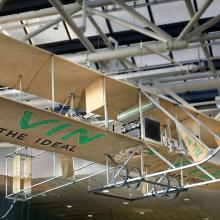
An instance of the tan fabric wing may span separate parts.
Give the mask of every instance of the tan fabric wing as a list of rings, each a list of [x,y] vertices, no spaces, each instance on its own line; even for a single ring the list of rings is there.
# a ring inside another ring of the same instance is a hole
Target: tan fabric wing
[[[179,126],[177,124],[177,126],[179,133],[183,140],[187,148],[188,149],[191,156],[194,161],[195,162],[199,162],[205,159],[208,155],[208,153],[209,153],[207,148],[196,140],[196,139],[189,134],[183,129]]]
[[[33,107],[1,97],[0,98],[0,141],[15,144],[21,146],[26,146],[48,151],[74,156],[99,163],[104,163],[106,153],[112,153],[120,151],[122,149],[132,147],[137,145],[141,142],[137,139],[105,130],[80,121],[65,117],[57,114]]]
[[[68,178],[73,177],[73,158],[70,156],[64,155],[60,155],[60,159],[61,165],[62,175],[64,178]]]

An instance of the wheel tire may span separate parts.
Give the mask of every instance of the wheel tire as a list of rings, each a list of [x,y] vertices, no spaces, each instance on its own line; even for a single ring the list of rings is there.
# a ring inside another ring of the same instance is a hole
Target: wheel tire
[[[135,167],[131,167],[129,170],[128,174],[128,178],[130,179],[132,178],[141,177],[141,173],[140,169],[139,169]],[[141,180],[135,183],[127,183],[127,187],[133,190],[135,190],[140,186],[141,182]]]
[[[154,187],[154,192],[157,197],[162,197],[166,195],[167,195],[168,191],[169,191],[170,183],[169,178],[166,176],[162,176],[158,177],[155,181],[155,183],[162,184],[166,186],[162,186],[155,184],[154,183],[153,189]]]
[[[170,189],[172,189],[172,187],[181,187],[181,185],[180,180],[176,177],[169,176],[168,179],[169,177],[170,185]],[[176,193],[169,192],[167,193],[167,197],[170,199],[174,199],[178,197],[180,193],[179,191],[174,192]]]
[[[116,188],[118,188],[124,186],[126,184],[128,177],[128,169],[126,165],[120,164],[116,166],[113,172],[113,183]]]

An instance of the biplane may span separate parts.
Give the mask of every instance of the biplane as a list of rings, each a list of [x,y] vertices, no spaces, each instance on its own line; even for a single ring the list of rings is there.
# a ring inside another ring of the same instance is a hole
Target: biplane
[[[141,191],[141,196],[137,197],[130,196],[126,199],[133,200],[142,198],[161,197],[175,198],[182,192],[194,187],[219,188],[220,174],[219,164],[213,158],[217,158],[220,147],[220,115],[212,118],[200,112],[171,91],[165,88],[158,82],[154,82],[151,92],[140,86],[136,86],[114,79],[108,75],[66,60],[58,56],[11,38],[0,33],[0,51],[1,55],[0,64],[0,86],[12,88],[24,93],[28,93],[52,101],[52,105],[46,109],[37,108],[2,96],[0,98],[0,141],[16,145],[17,149],[13,154],[12,190],[10,195],[6,191],[6,198],[18,198],[25,201],[31,197],[32,182],[31,171],[31,157],[25,161],[24,167],[20,167],[22,155],[18,153],[23,149],[32,148],[44,151],[54,152],[60,155],[60,162],[62,169],[62,178],[70,178],[72,183],[76,182],[73,158],[80,158],[106,166],[105,184],[99,188],[89,188],[89,193],[103,194],[107,191],[125,188]],[[55,113],[54,102],[68,107],[67,114],[63,115],[61,111]],[[25,168],[24,175],[20,175],[23,168]],[[85,117],[86,113],[93,116]],[[95,124],[91,117],[96,118]]]

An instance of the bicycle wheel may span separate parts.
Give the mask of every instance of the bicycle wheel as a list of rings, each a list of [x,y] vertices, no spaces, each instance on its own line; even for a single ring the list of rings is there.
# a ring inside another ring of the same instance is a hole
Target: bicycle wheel
[[[155,183],[153,187],[154,188],[154,192],[157,197],[162,197],[166,195],[167,195],[168,191],[169,191],[170,183],[170,182],[167,176],[162,176],[158,177],[155,181]]]
[[[170,184],[170,188],[168,194],[167,192],[167,197],[170,199],[174,199],[178,197],[180,193],[179,188],[181,187],[180,180],[176,177],[169,176],[168,179],[169,177]],[[179,189],[174,189],[177,188]],[[174,190],[176,191],[173,191]]]
[[[139,169],[135,167],[131,167],[129,170],[128,174],[128,178],[131,179],[139,177],[141,177],[141,173],[140,169]],[[127,187],[133,189],[131,190],[135,190],[140,186],[141,182],[141,178],[138,182],[132,183],[127,183]]]
[[[128,170],[126,165],[120,164],[116,166],[113,173],[113,180],[114,186],[118,188],[119,187],[121,187],[125,185],[127,181],[128,177]]]

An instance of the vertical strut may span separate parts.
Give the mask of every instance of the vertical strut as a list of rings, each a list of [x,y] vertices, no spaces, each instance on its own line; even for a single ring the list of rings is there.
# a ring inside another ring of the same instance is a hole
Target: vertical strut
[[[109,165],[109,159],[107,155],[106,156],[106,172],[107,184],[108,187],[109,183],[109,167],[108,169]]]
[[[20,75],[19,78],[19,88],[20,92],[19,95],[20,101],[22,101],[21,96],[22,98],[22,75]]]
[[[141,90],[139,90],[139,107],[140,121],[141,129],[140,127],[141,131],[141,139],[142,143],[141,148],[141,175],[143,175],[144,171],[144,160],[143,155],[144,157],[143,152],[143,141],[145,136],[144,127],[144,120],[142,108],[143,103],[142,102],[142,97]]]
[[[104,77],[103,80],[103,93],[104,105],[104,109],[105,123],[105,128],[109,129],[107,128],[109,128],[109,124],[108,111],[107,96],[106,81],[106,77]]]
[[[54,79],[55,81],[54,76],[54,57],[52,54],[51,63],[51,90],[52,104],[52,110],[54,111],[55,105],[54,101],[55,103],[55,87],[54,82],[55,84]]]
[[[143,141],[145,135],[144,132],[144,121],[142,107],[142,97],[141,90],[139,90],[139,111],[140,117],[141,131],[141,141]]]
[[[5,167],[6,171],[5,169],[6,173],[6,177],[5,190],[5,194],[7,197],[8,193],[8,158],[6,155],[6,169]]]
[[[185,185],[184,184],[183,171],[183,169],[180,170],[181,176],[181,186]],[[181,156],[180,160],[181,168],[183,165],[183,161]]]
[[[53,158],[54,172],[54,178],[56,175],[56,153],[54,152]]]

